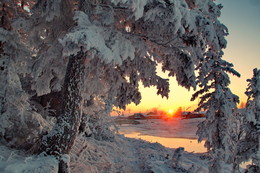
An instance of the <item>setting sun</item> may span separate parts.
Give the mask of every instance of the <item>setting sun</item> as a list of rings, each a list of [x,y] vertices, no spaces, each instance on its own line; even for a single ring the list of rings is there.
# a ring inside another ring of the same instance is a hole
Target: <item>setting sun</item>
[[[173,118],[174,114],[174,113],[173,109],[169,109],[165,116],[166,116],[167,119],[171,118],[169,119]]]
[[[169,114],[173,114],[173,109],[169,109],[168,112]]]

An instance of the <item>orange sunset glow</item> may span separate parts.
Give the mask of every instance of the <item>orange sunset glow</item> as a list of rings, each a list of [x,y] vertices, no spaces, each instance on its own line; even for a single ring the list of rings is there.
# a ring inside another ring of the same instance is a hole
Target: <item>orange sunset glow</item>
[[[126,108],[126,110],[120,110],[123,114],[127,115],[139,112],[142,113],[156,112],[158,116],[159,115],[165,116],[163,115],[165,115],[173,117],[175,114],[176,110],[177,110],[181,107],[183,112],[184,111],[193,111],[197,106],[198,101],[190,102],[191,94],[194,92],[192,88],[190,91],[178,85],[175,78],[171,77],[170,79],[169,77],[170,89],[169,97],[168,99],[164,97],[164,98],[156,94],[157,91],[155,87],[145,88],[141,82],[139,82],[139,89],[142,95],[142,99],[140,104],[139,105],[135,105],[134,103],[129,104]],[[157,74],[164,78],[168,78],[168,74],[161,71],[161,65],[159,64],[157,68]]]
[[[165,119],[172,119],[175,115],[173,109],[170,109],[166,112],[165,113],[163,116]]]
[[[171,117],[173,116],[173,112],[175,112],[171,109],[169,109],[168,112],[168,116]]]

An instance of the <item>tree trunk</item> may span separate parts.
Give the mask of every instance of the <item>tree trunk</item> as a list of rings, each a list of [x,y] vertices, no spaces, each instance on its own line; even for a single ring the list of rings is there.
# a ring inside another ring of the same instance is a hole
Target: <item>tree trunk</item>
[[[48,155],[53,155],[60,159],[59,169],[59,173],[69,173],[68,163],[65,163],[61,158],[62,155],[69,153],[73,145],[77,135],[81,119],[81,114],[80,110],[81,100],[80,88],[82,84],[82,75],[84,68],[83,62],[84,54],[79,52],[76,56],[71,56],[68,63],[64,83],[63,90],[63,94],[61,115],[57,117],[57,122],[51,131],[45,136],[43,136],[42,141],[40,147],[40,152],[44,152]]]

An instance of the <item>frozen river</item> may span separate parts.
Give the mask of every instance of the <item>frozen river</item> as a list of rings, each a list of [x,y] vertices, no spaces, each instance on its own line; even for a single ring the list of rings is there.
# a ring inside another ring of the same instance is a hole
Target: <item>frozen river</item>
[[[173,148],[184,147],[186,152],[202,153],[207,151],[204,145],[204,141],[200,143],[197,142],[198,137],[196,134],[197,129],[197,125],[205,119],[203,118],[198,118],[194,119],[181,119],[163,120],[159,119],[139,120],[140,124],[124,124],[119,127],[119,133],[123,134],[127,137],[133,138],[142,139],[149,142],[153,142],[153,143],[157,142],[161,144],[166,147]],[[245,166],[251,162],[245,162],[240,165],[243,168],[247,167]]]
[[[139,138],[151,142],[157,142],[167,147],[172,148],[184,147],[186,151],[191,152],[199,153],[206,152],[206,148],[204,146],[204,142],[198,143],[196,133],[197,129],[197,125],[205,119],[203,118],[199,118],[195,119],[176,119],[166,120],[158,119],[138,120],[141,124],[124,124],[119,127],[119,132],[127,137],[134,138]]]

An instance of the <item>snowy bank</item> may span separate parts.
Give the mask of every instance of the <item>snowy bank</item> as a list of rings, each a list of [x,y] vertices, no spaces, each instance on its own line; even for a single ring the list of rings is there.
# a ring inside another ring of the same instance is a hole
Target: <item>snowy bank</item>
[[[50,156],[45,156],[39,155],[29,156],[25,153],[17,150],[6,148],[8,147],[2,146],[0,144],[0,172],[3,173],[57,173],[58,171],[58,162],[54,157]]]
[[[118,134],[113,139],[107,140],[97,140],[93,137],[78,136],[69,156],[71,173],[152,173],[167,173],[184,172],[193,173],[197,172],[202,173],[208,173],[208,164],[210,163],[210,159],[207,153],[201,153],[187,152],[185,148],[168,148],[158,143],[153,143],[138,139],[128,138],[122,135]],[[54,157],[39,155],[29,155],[23,152],[2,146],[0,146],[0,173],[58,173],[58,162]],[[158,136],[162,134],[168,136],[194,137],[196,129],[199,119],[189,119],[191,120],[169,121],[150,120],[139,124],[121,128],[120,131],[122,130],[130,133],[136,130],[140,130],[144,133],[154,134]],[[230,173],[230,169],[226,164],[225,169],[226,173]],[[187,132],[183,127],[189,127]],[[177,142],[173,140],[172,142]]]
[[[174,149],[166,148],[158,143],[151,143],[141,140],[127,138],[122,135],[117,135],[113,141],[100,141],[90,138],[78,137],[70,155],[71,161],[70,165],[72,173],[104,173],[117,172],[128,173],[132,172],[139,173],[151,172],[160,173],[187,172],[193,172],[197,170],[201,170],[198,172],[207,172],[207,164],[208,160],[206,154],[195,154],[182,151],[182,149],[178,152]],[[18,151],[1,146],[0,149],[0,173],[31,173],[29,172],[37,173],[56,173],[58,170],[58,163],[56,159],[52,157],[47,157],[39,155],[31,156],[26,156],[26,154]]]

